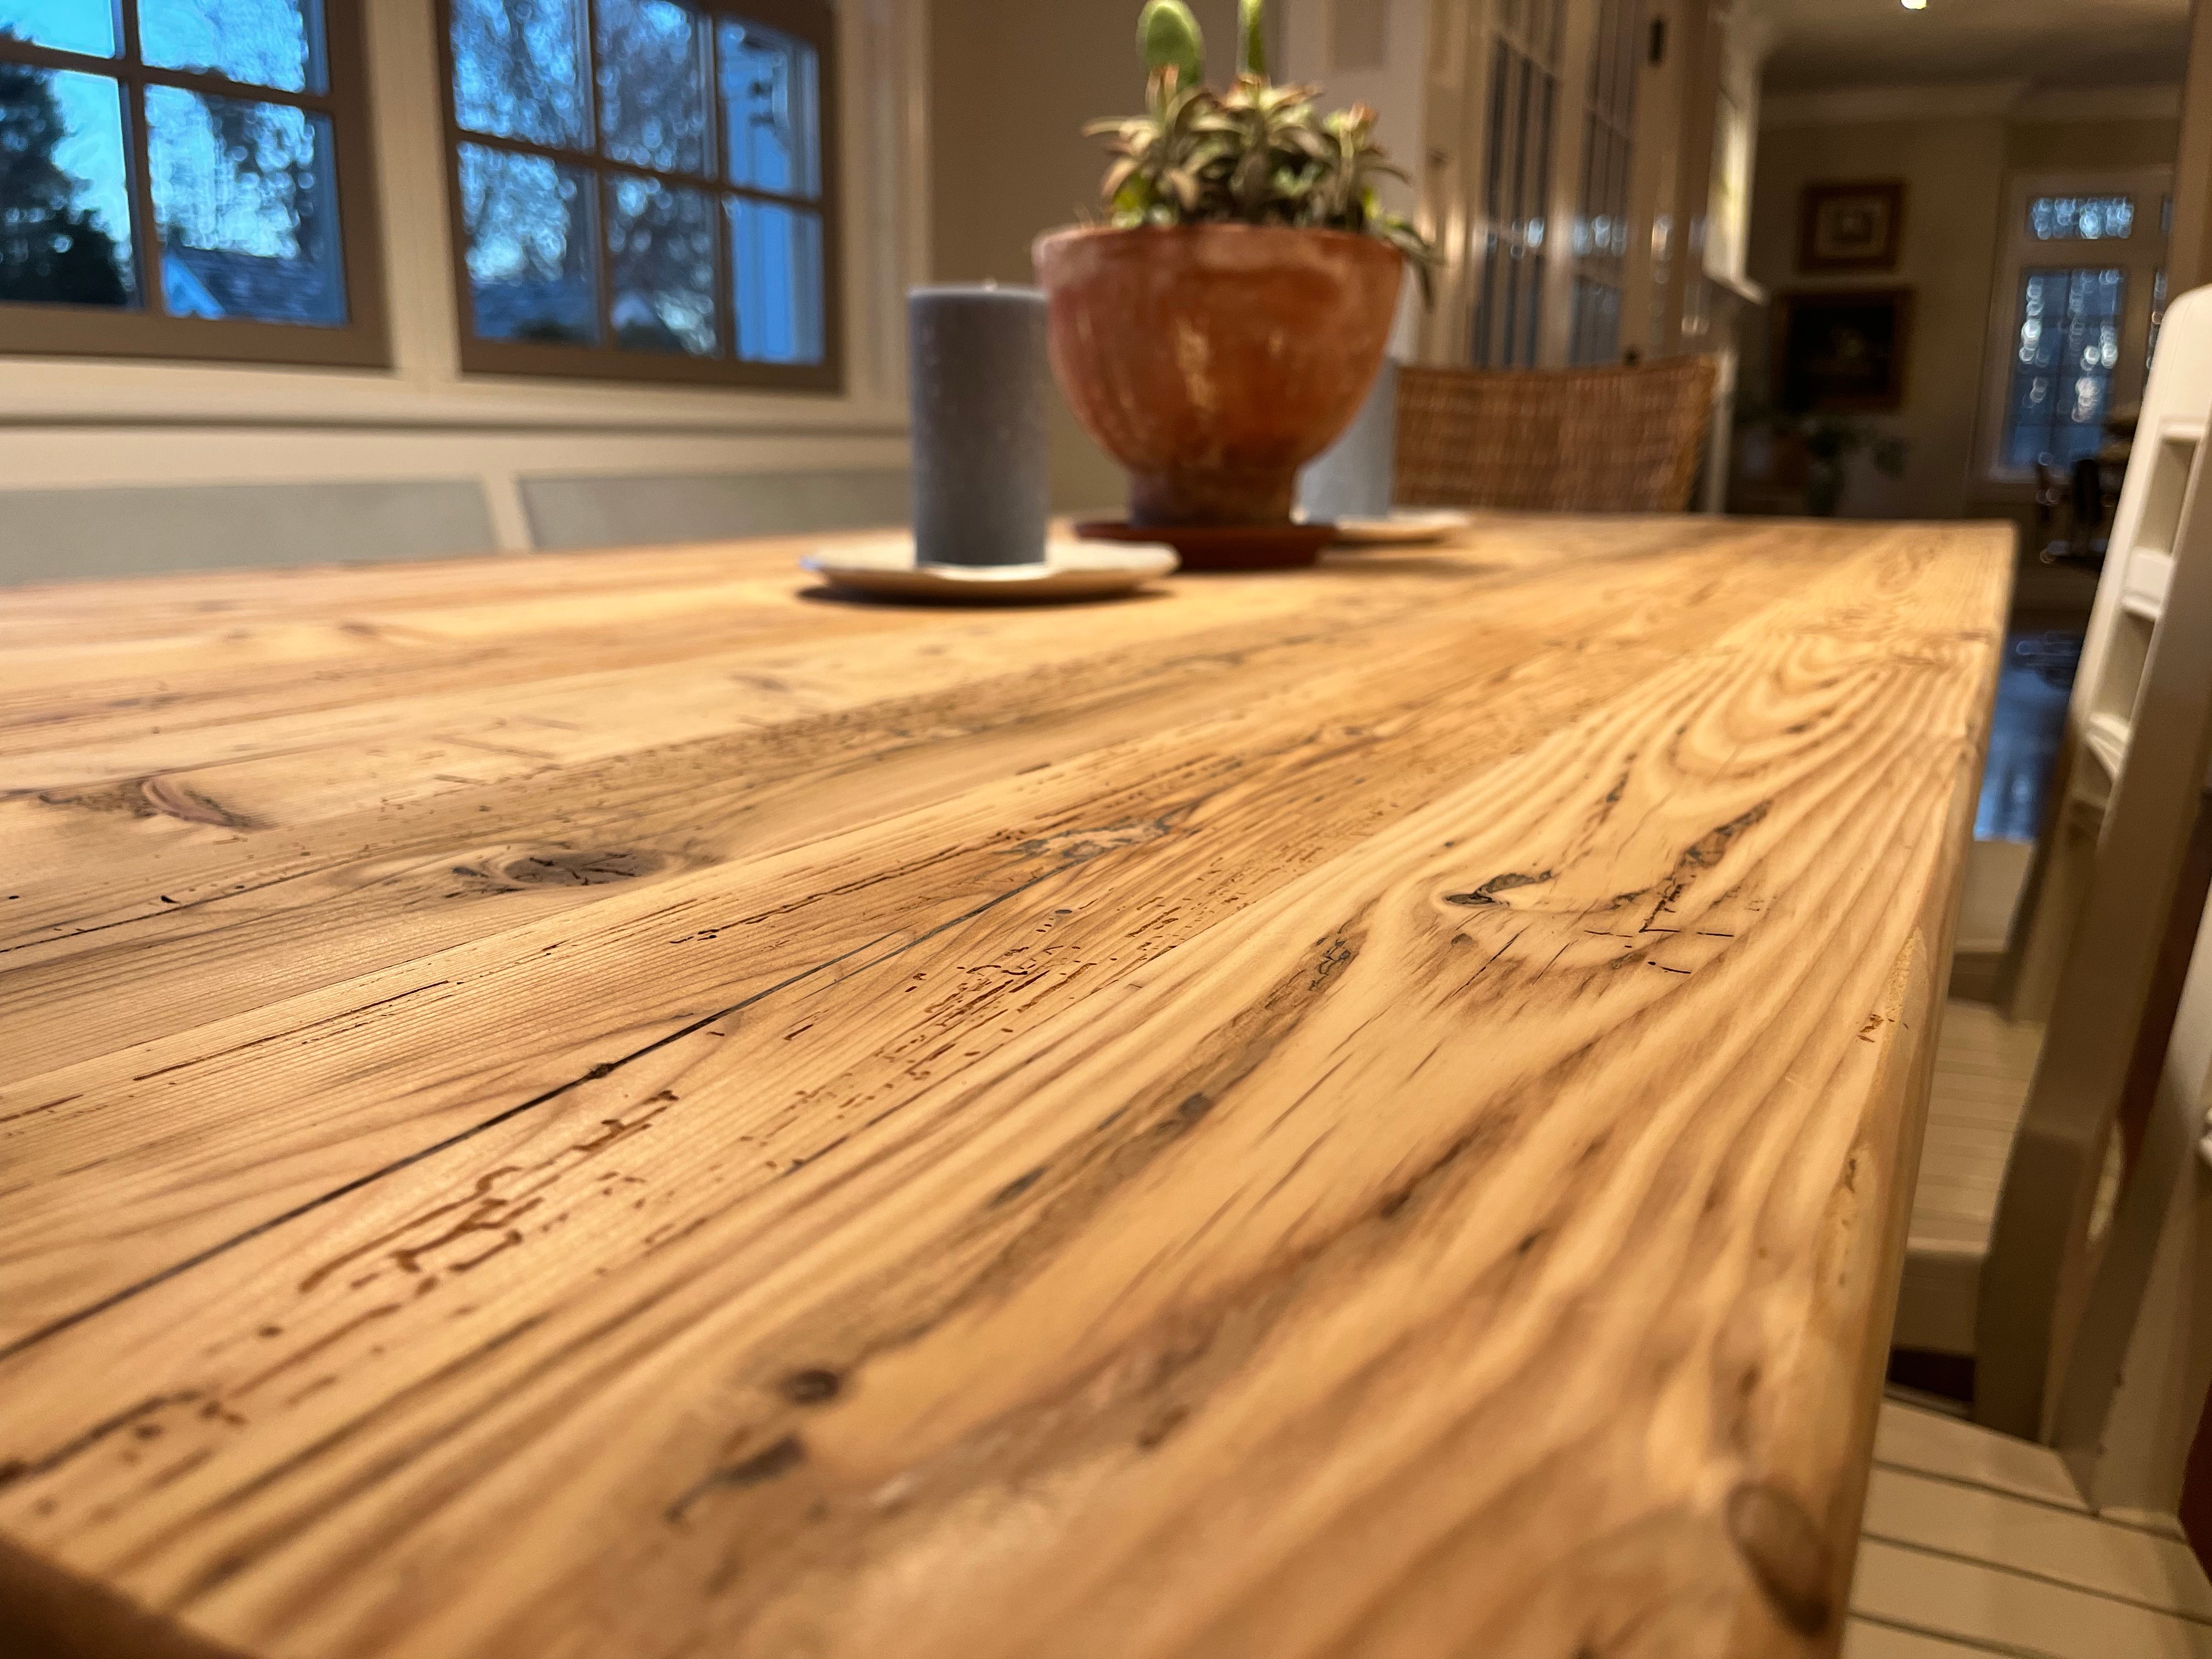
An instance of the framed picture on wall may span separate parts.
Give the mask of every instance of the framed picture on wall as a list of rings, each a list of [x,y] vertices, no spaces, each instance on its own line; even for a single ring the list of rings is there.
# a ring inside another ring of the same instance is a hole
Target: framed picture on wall
[[[1781,409],[1793,412],[1876,412],[1898,410],[1903,404],[1912,296],[1909,289],[1801,291],[1778,296],[1775,307],[1775,400]]]
[[[1805,186],[1801,210],[1799,265],[1808,272],[1890,270],[1898,265],[1906,189],[1902,179],[1847,182],[1817,182]]]

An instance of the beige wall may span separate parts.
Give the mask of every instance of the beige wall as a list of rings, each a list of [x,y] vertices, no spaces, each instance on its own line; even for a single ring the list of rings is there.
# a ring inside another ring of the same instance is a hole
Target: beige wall
[[[2016,123],[2006,128],[2006,160],[2008,169],[2021,172],[2058,172],[2083,167],[2168,167],[2176,160],[2179,124],[2171,118],[2086,123],[2079,121]]]
[[[1141,107],[1145,87],[1134,44],[1140,0],[932,0],[930,17],[932,133],[932,272],[937,281],[1033,281],[1029,248],[1036,235],[1093,210],[1105,159],[1098,140],[1084,137],[1080,128],[1090,118],[1133,112]],[[1054,504],[1064,510],[1120,507],[1125,496],[1125,477],[1056,401],[1053,455]],[[1207,41],[1209,77],[1218,85],[1234,66],[1235,0],[1194,0]]]
[[[2004,514],[2011,492],[1978,482],[1975,444],[2007,177],[2010,173],[2170,164],[2179,134],[2173,119],[2010,122],[2000,112],[1954,118],[1771,125],[1761,130],[1753,192],[1749,276],[1777,296],[1793,290],[1897,286],[1914,290],[1913,319],[1903,410],[1875,421],[1910,445],[1905,476],[1891,481],[1859,463],[1843,504],[1846,516],[1944,518]],[[1892,178],[1906,180],[1907,199],[1899,265],[1895,272],[1839,276],[1804,275],[1797,267],[1798,216],[1802,189],[1814,180]],[[1742,325],[1745,397],[1762,399],[1768,391],[1771,317],[1755,312]]]

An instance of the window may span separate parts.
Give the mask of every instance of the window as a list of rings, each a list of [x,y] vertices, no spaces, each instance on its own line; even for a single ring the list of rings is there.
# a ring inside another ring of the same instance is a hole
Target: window
[[[2100,447],[2114,372],[2120,361],[2119,335],[2125,299],[2126,271],[2118,268],[2029,270],[2022,278],[2018,327],[2007,414],[2002,464],[2008,470],[2029,471],[2039,462],[2063,470]]]
[[[2152,209],[2167,186],[2163,169],[2139,173],[2018,179],[2011,186],[2010,234],[1997,288],[1991,364],[1986,398],[1990,472],[1998,477],[2025,477],[2040,466],[2060,472],[2101,449],[2113,410],[2139,398],[2164,300],[2165,234]]]
[[[818,0],[447,0],[450,143],[464,367],[471,371],[663,380],[831,391],[840,385],[832,17]]]
[[[1492,43],[1487,104],[1489,127],[1480,252],[1480,285],[1471,342],[1471,360],[1480,367],[1533,366],[1541,348],[1542,307],[1555,115],[1565,27],[1565,0],[1501,0]]]
[[[52,354],[112,354],[365,365],[386,361],[363,118],[359,12],[353,0],[0,0],[0,349]]]
[[[1621,307],[1630,237],[1632,176],[1638,59],[1645,27],[1642,0],[1600,0],[1585,106],[1582,187],[1573,234],[1572,320],[1568,361],[1578,364],[1608,364],[1620,359]]]

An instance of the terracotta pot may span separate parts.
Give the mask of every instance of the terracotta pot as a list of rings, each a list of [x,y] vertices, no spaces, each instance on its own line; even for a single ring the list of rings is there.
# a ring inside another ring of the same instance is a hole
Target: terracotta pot
[[[1131,474],[1131,520],[1140,525],[1258,525],[1289,520],[1297,469],[1334,441],[1355,415],[1382,360],[1402,276],[1402,255],[1376,238],[1340,232],[1226,224],[1164,228],[1074,228],[1046,234],[1034,244],[1033,260],[1048,301],[1048,343],[1054,372],[1084,426]]]

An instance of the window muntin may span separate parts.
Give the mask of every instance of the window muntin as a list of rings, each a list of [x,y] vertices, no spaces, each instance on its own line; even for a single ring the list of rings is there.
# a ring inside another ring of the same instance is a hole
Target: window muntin
[[[826,98],[831,16],[817,0],[447,0],[465,368],[477,370],[833,389],[841,383],[836,326],[834,125]]]

